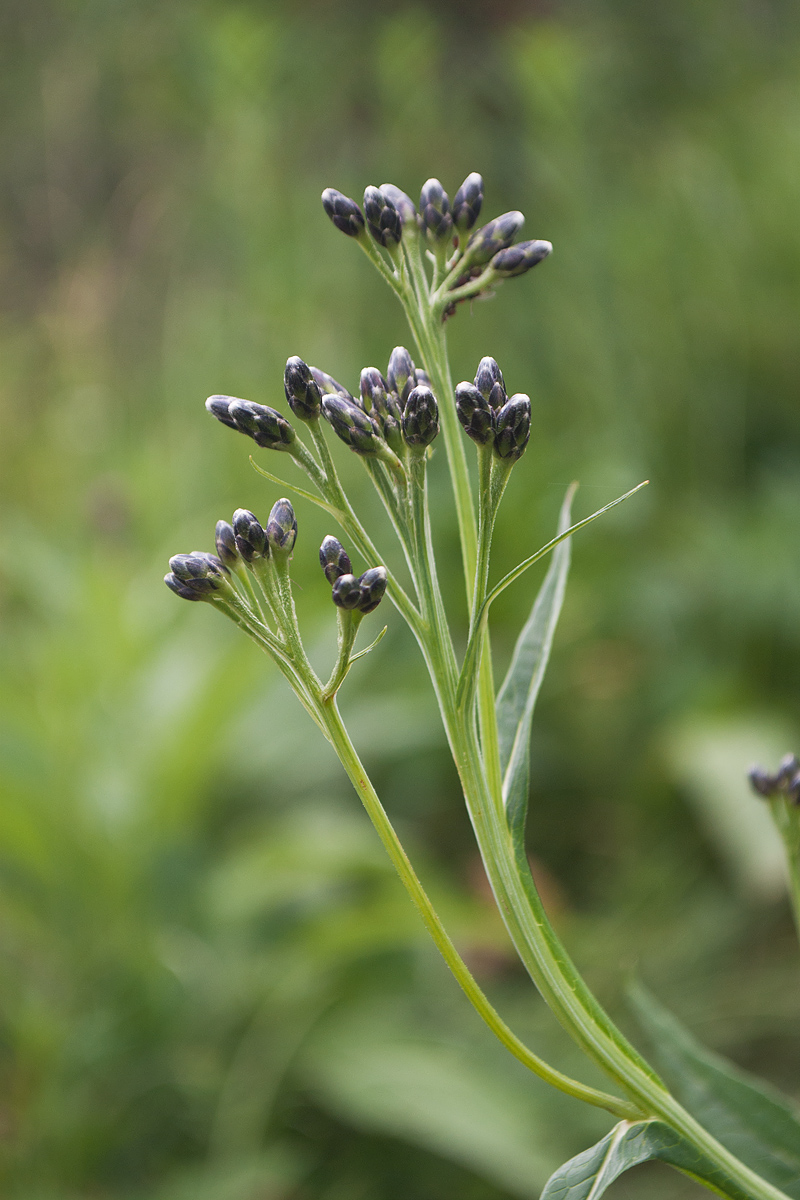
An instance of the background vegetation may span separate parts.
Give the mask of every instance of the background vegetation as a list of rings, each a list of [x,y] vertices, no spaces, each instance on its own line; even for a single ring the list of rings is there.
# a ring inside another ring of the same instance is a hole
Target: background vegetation
[[[0,580],[0,1187],[9,1200],[409,1200],[534,1198],[551,1169],[605,1129],[604,1118],[546,1090],[490,1042],[438,961],[332,757],[258,651],[202,606],[181,605],[160,583],[169,553],[210,546],[215,519],[245,505],[264,515],[276,496],[248,466],[247,447],[202,412],[212,391],[280,403],[283,361],[295,352],[349,382],[407,338],[398,306],[360,254],[325,221],[318,194],[328,184],[354,195],[389,178],[413,194],[431,173],[452,190],[474,168],[485,176],[488,216],[518,206],[557,250],[539,270],[451,322],[456,378],[489,352],[534,403],[533,443],[508,492],[495,567],[499,573],[550,535],[564,487],[578,477],[581,515],[648,476],[652,487],[575,544],[573,578],[535,728],[531,848],[549,907],[581,966],[624,1023],[623,980],[633,969],[708,1042],[798,1094],[798,961],[773,842],[740,778],[750,761],[798,749],[799,616],[800,16],[781,0],[390,5],[197,1],[6,0],[0,11],[0,441],[3,463]],[[419,658],[393,615],[386,639],[346,685],[344,708],[387,804],[484,986],[536,1049],[588,1078],[516,966],[486,891]],[[335,619],[315,560],[325,523],[303,505],[295,571],[301,619],[323,662],[332,652]],[[618,1197],[687,1197],[695,1189],[664,1169],[640,1169],[611,1189]],[[531,603],[532,579],[497,603],[499,668]],[[455,621],[464,617],[442,475],[438,531]],[[338,457],[363,506],[374,504],[351,454]]]

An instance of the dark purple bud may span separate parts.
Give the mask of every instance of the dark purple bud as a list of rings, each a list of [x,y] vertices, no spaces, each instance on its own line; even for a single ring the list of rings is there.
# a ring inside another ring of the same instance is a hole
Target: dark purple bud
[[[385,567],[379,565],[364,572],[358,581],[360,594],[358,604],[359,611],[365,615],[373,611],[379,604],[386,590],[387,582],[387,573]]]
[[[498,364],[492,357],[484,357],[479,364],[474,383],[477,389],[492,408],[496,410],[506,403],[507,397],[503,376]]]
[[[290,423],[276,410],[253,402],[236,398],[230,398],[228,412],[237,430],[252,438],[260,447],[281,450],[285,450],[295,439],[296,435]]]
[[[452,212],[454,223],[460,235],[466,234],[474,225],[481,211],[483,200],[483,179],[477,172],[472,172],[465,179],[454,198]]]
[[[404,226],[416,229],[416,222],[417,212],[416,207],[410,197],[394,184],[386,183],[381,185],[380,189],[384,196],[393,203],[399,214]]]
[[[403,438],[409,446],[421,448],[427,447],[439,433],[438,405],[430,388],[423,385],[413,388],[409,394],[403,414],[402,423]]]
[[[164,576],[164,582],[175,594],[184,599],[192,601],[200,601],[205,599],[208,593],[204,594],[198,591],[193,587],[177,578],[173,573],[169,573]]]
[[[309,369],[314,380],[317,384],[322,394],[336,394],[341,395],[353,402],[357,402],[355,397],[342,385],[330,375],[311,365]]]
[[[442,243],[453,238],[453,220],[451,212],[449,199],[440,182],[433,177],[424,184],[421,192],[419,209],[420,219],[430,241],[434,243]]]
[[[307,364],[296,355],[287,360],[284,376],[284,387],[287,400],[295,416],[304,421],[312,421],[319,418],[321,397],[320,388]]]
[[[524,222],[524,215],[518,211],[511,211],[496,218],[477,230],[470,239],[466,250],[471,265],[480,265],[488,262],[500,251],[511,245]]]
[[[529,396],[517,392],[495,414],[495,431],[494,450],[499,458],[506,461],[513,462],[520,458],[526,447],[530,436],[531,408]]]
[[[456,407],[459,420],[468,436],[479,445],[485,445],[493,440],[493,410],[489,403],[475,386],[467,382],[461,382],[456,389]]]
[[[326,188],[322,194],[322,202],[325,211],[336,227],[349,236],[358,237],[364,229],[364,216],[356,202],[332,188]]]
[[[248,563],[252,563],[256,557],[268,557],[269,551],[265,531],[262,527],[253,513],[248,510],[238,509],[233,516],[233,526],[237,548],[242,558]]]
[[[234,530],[231,525],[223,520],[219,520],[216,525],[215,538],[217,553],[222,563],[230,569],[236,566],[239,562],[239,555],[237,550]]]
[[[290,557],[295,544],[297,533],[297,520],[291,503],[286,497],[278,500],[271,510],[265,532],[268,543],[273,557],[283,556]]]
[[[332,535],[327,535],[323,540],[319,553],[320,564],[329,583],[333,585],[340,576],[352,574],[352,565],[350,559],[340,541]]]
[[[361,600],[361,591],[360,580],[351,574],[343,574],[334,581],[332,589],[332,597],[334,602],[338,607],[349,610],[357,608]]]
[[[205,402],[205,406],[208,412],[221,422],[230,428],[238,429],[229,412],[229,406],[233,398],[221,395],[214,395],[207,398]]]
[[[398,245],[402,237],[402,221],[399,213],[393,202],[378,188],[371,186],[364,191],[364,210],[369,230],[375,241],[383,247],[390,248]]]
[[[491,267],[501,277],[508,278],[523,274],[547,257],[552,251],[552,244],[546,241],[536,240],[523,242],[498,252],[491,260]]]
[[[415,385],[415,367],[408,350],[401,346],[393,348],[390,358],[387,371],[387,378],[390,390],[398,397],[401,411],[404,407],[410,391]]]
[[[380,449],[379,428],[369,415],[364,412],[353,400],[349,400],[340,394],[332,393],[322,397],[322,412],[331,425],[338,437],[348,445],[354,452],[362,454],[376,454]]]

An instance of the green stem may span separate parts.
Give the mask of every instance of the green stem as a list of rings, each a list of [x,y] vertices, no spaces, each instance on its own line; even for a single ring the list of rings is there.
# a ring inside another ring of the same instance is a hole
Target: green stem
[[[319,715],[326,727],[329,739],[364,806],[402,882],[414,903],[443,958],[473,1006],[491,1030],[519,1061],[548,1083],[575,1098],[604,1109],[624,1119],[639,1120],[643,1114],[636,1106],[574,1080],[553,1068],[528,1049],[503,1021],[480,988],[453,944],[409,860],[353,746],[333,699]]]
[[[800,808],[784,797],[776,797],[770,803],[771,814],[783,840],[786,852],[789,881],[790,899],[797,933],[800,939]]]

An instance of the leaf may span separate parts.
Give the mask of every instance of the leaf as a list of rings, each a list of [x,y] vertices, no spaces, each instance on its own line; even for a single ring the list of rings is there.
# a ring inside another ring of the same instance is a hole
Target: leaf
[[[735,1184],[713,1163],[702,1155],[665,1123],[655,1120],[630,1123],[623,1120],[599,1143],[568,1161],[550,1177],[539,1200],[598,1200],[613,1181],[630,1168],[648,1161],[659,1160],[672,1166],[732,1200],[752,1200],[749,1194]]]
[[[250,462],[256,472],[262,476],[286,489],[290,490],[301,497],[308,500],[333,516],[338,520],[341,514],[338,510],[319,497],[306,490],[279,478],[259,465],[251,454]]]
[[[508,672],[497,696],[497,716],[501,769],[503,773],[503,797],[509,826],[517,839],[523,839],[529,788],[530,733],[533,711],[547,665],[557,622],[561,611],[571,556],[571,542],[568,538],[556,547],[550,567],[534,603],[529,617],[518,638]],[[558,535],[570,528],[571,504],[578,484],[572,484],[566,494],[559,517]]]
[[[379,643],[387,632],[388,626],[384,626],[381,631],[371,644],[350,657],[348,666],[350,666],[359,659],[371,652]]]
[[[800,1109],[776,1089],[704,1047],[638,983],[628,991],[638,1020],[651,1039],[665,1078],[679,1101],[713,1136],[750,1167],[795,1200],[800,1200]]]

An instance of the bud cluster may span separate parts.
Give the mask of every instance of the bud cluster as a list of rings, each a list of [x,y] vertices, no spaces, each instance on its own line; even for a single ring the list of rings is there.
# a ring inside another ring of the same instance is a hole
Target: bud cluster
[[[205,600],[224,587],[229,576],[229,570],[220,558],[212,554],[201,551],[195,551],[189,554],[177,554],[169,560],[170,572],[164,577],[164,581],[169,588],[182,598],[193,601]]]
[[[213,395],[206,400],[206,409],[223,424],[252,438],[259,447],[281,450],[287,450],[295,440],[296,434],[290,423],[275,409],[245,400],[229,396]]]
[[[754,766],[748,773],[749,782],[756,793],[765,798],[784,796],[796,806],[800,806],[800,760],[793,754],[789,754],[782,761],[776,772],[770,773],[760,766]]]
[[[326,578],[332,586],[332,598],[337,607],[347,610],[357,610],[362,616],[372,612],[379,604],[386,590],[387,574],[385,567],[381,566],[370,568],[357,578],[352,572],[352,564],[342,544],[331,534],[324,538],[319,553],[320,563]]]
[[[528,443],[530,435],[531,407],[529,397],[521,392],[508,397],[500,367],[493,358],[486,357],[481,360],[474,382],[461,382],[456,389],[456,407],[459,420],[468,436],[480,446],[492,445],[495,454],[499,459],[512,463],[521,457]]]

